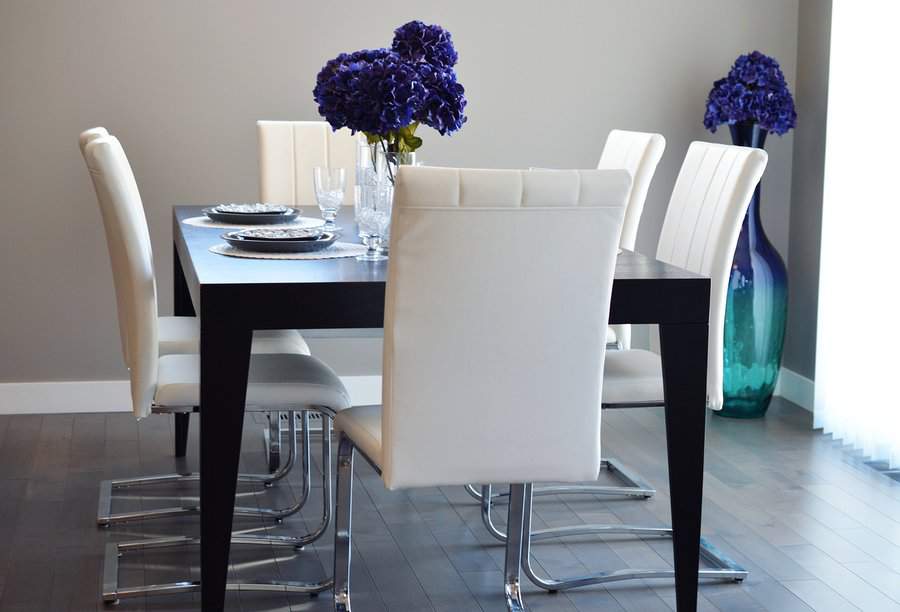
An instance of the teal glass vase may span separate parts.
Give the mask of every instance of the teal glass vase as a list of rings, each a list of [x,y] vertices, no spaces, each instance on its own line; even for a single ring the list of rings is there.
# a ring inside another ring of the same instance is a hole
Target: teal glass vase
[[[760,187],[757,186],[742,225],[736,248],[728,287],[724,334],[724,405],[718,416],[738,418],[757,418],[765,415],[774,392],[780,370],[787,313],[788,288],[786,268],[781,257],[767,238],[760,218]],[[732,139],[735,145],[763,148],[767,132],[754,122],[743,122],[730,126]]]

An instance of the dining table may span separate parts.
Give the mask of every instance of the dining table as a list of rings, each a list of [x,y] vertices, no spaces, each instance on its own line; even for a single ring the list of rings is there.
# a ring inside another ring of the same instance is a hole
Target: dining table
[[[201,206],[177,206],[173,208],[174,314],[200,317],[200,430],[201,598],[203,611],[224,610],[230,545],[253,330],[383,328],[385,285],[390,261],[364,262],[352,258],[285,260],[236,258],[212,252],[209,248],[222,242],[223,229],[185,224],[185,219],[202,216]],[[618,255],[611,298],[610,324],[658,324],[665,398],[665,421],[676,587],[676,603],[678,611],[695,611],[697,600],[707,395],[706,390],[710,279],[635,252],[623,251]],[[352,207],[343,207],[337,218],[345,242],[357,242]]]

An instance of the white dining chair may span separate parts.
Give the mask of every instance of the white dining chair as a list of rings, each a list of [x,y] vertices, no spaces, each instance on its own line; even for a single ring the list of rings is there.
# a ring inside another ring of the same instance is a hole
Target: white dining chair
[[[291,206],[317,206],[313,181],[313,169],[318,166],[331,167],[341,167],[347,169],[343,206],[353,207],[358,136],[345,129],[334,131],[326,121],[282,121],[260,120],[257,124],[259,155],[260,201]]]
[[[200,359],[198,354],[160,355],[156,286],[150,240],[135,179],[119,141],[114,136],[99,136],[86,144],[84,154],[101,210],[111,258],[116,264],[115,282],[124,360],[128,368],[133,412],[138,419],[152,414],[191,411],[199,404]],[[323,520],[316,530],[300,537],[239,536],[233,542],[300,548],[324,534],[331,515],[330,441],[331,437],[330,417],[350,405],[349,396],[337,375],[321,361],[309,355],[293,353],[251,355],[246,404],[248,410],[303,412],[315,411],[323,414]],[[197,538],[177,537],[126,543],[110,543],[107,552],[103,597],[107,602],[127,597],[195,590],[200,584],[188,581],[184,583],[122,588],[118,587],[118,555],[127,550],[196,544]],[[194,513],[200,511],[197,506],[133,513],[116,519],[127,520]],[[319,592],[329,585],[292,583],[283,587],[290,592]],[[260,509],[243,509],[234,513],[252,516],[271,516]],[[242,586],[248,589],[272,590],[272,584]],[[214,407],[210,407],[206,419],[216,418]],[[180,478],[165,476],[155,480],[170,482]]]
[[[649,187],[665,148],[665,139],[661,134],[620,130],[613,130],[608,134],[597,169],[626,169],[633,179],[628,197],[620,247],[629,250],[634,251],[637,232]],[[621,496],[639,499],[649,499],[657,492],[643,477],[616,457],[604,457],[601,469],[620,481],[621,485],[578,484],[545,486],[533,488],[533,495],[542,496],[563,494]],[[606,338],[607,348],[615,349],[631,348],[631,326],[627,324],[608,325]],[[467,484],[466,491],[487,509],[483,499],[483,491]],[[505,498],[507,493],[493,494],[495,500]]]
[[[156,284],[148,229],[139,191],[130,165],[120,143],[103,128],[95,128],[80,135],[80,144],[96,191],[107,240],[113,274],[123,355],[131,377],[133,390],[137,388],[136,377],[163,375],[162,397],[167,398],[166,384],[170,376],[181,376],[178,385],[193,385],[200,377],[193,364],[197,359],[196,350],[189,351],[191,341],[187,334],[178,338],[177,346],[161,344],[163,321],[188,321],[189,317],[159,317],[155,301],[151,306],[137,301],[133,294],[136,275],[146,274],[146,289],[152,291],[155,300]],[[182,507],[113,514],[111,508],[114,490],[128,487],[197,480],[199,474],[187,472],[172,474],[109,480],[101,482],[97,522],[102,526],[124,521],[196,513],[196,507]],[[261,349],[269,349],[274,354],[308,356],[306,346],[300,333],[286,332],[262,334],[256,347],[261,359],[271,361],[282,357],[262,357]],[[242,476],[242,480],[268,486],[285,477],[295,463],[298,455],[295,436],[290,446],[290,454],[283,468],[272,474]],[[308,496],[310,475],[308,411],[301,411],[303,472],[302,501]],[[279,519],[298,511],[299,504],[289,508],[279,509],[239,509],[238,513]],[[174,409],[170,400],[157,405],[154,411],[188,415],[200,403],[178,404]],[[156,357],[166,360],[159,371],[134,369],[136,363],[146,364],[143,353],[149,351]],[[141,343],[134,336],[136,329],[153,329],[153,344]],[[133,407],[152,405],[145,399],[140,402],[133,396]],[[142,249],[139,253],[146,261],[136,259],[133,249]],[[179,364],[180,371],[174,370],[172,364]],[[135,267],[146,262],[146,269]]]
[[[259,175],[259,198],[261,202],[282,204],[294,207],[310,207],[318,213],[313,180],[313,169],[317,166],[346,168],[346,180],[343,206],[353,209],[355,198],[357,148],[360,135],[354,135],[347,129],[334,131],[326,121],[288,121],[258,120],[257,124]],[[376,403],[380,401],[382,329],[355,329],[301,330],[312,351],[341,375],[350,388],[356,403]],[[271,471],[278,468],[280,454],[280,429],[278,424],[284,420],[271,415],[268,427],[264,431]],[[356,227],[344,227],[345,232],[356,232]]]
[[[631,174],[633,180],[627,206],[620,247],[630,251],[634,251],[640,221],[651,182],[665,149],[665,139],[661,134],[613,129],[608,135],[597,168],[601,169],[624,168]],[[607,343],[621,349],[631,348],[631,326],[627,324],[609,325]]]
[[[160,355],[177,354],[199,354],[200,338],[200,318],[185,316],[158,316],[158,342]],[[259,330],[254,333],[251,351],[255,353],[285,353],[310,354],[309,348],[303,336],[297,330]],[[175,457],[182,457],[186,455],[187,431],[190,413],[175,414],[176,426]],[[96,127],[83,131],[79,137],[79,144],[83,156],[87,145],[95,139],[111,135],[105,127]],[[122,274],[122,262],[116,258],[111,258],[114,280]],[[114,244],[118,237],[112,236],[107,238],[110,244]],[[122,298],[117,290],[117,302]],[[119,333],[124,342],[125,334]],[[142,224],[146,228],[146,218]],[[122,323],[120,318],[120,332]]]
[[[707,407],[716,411],[722,408],[724,320],[728,281],[738,235],[752,194],[766,167],[768,154],[759,149],[699,142],[690,145],[675,184],[664,221],[656,255],[657,259],[710,278],[711,284],[708,346]],[[616,408],[665,406],[661,359],[658,354],[645,350],[632,349],[607,352],[603,376],[602,405],[603,409]],[[537,586],[552,591],[620,580],[671,577],[674,573],[672,569],[649,570],[622,570],[569,579],[556,579],[540,576],[531,565],[527,552],[532,541],[565,536],[624,534],[671,537],[671,528],[622,525],[580,525],[531,531],[528,524],[523,555],[524,571]],[[701,555],[711,568],[700,570],[700,577],[741,581],[749,574],[704,538],[701,542]],[[492,522],[489,507],[483,517],[492,535],[504,541],[507,536]],[[489,487],[483,487],[487,499],[492,499]],[[526,500],[526,508],[531,504],[529,494]]]
[[[463,484],[471,481],[514,482],[508,519],[514,534],[523,525],[524,484],[533,481],[579,481],[595,477],[600,466],[600,411],[601,379],[611,288],[630,178],[623,170],[535,171],[403,167],[397,176],[385,309],[383,403],[379,406],[356,406],[338,414],[335,423],[340,432],[335,537],[335,610],[350,611],[352,462],[356,450],[378,471],[389,489]],[[510,537],[506,554],[505,591],[510,610],[524,610],[518,583],[522,538]],[[553,418],[545,418],[550,405],[554,406]],[[565,236],[565,240],[546,240],[546,236]]]

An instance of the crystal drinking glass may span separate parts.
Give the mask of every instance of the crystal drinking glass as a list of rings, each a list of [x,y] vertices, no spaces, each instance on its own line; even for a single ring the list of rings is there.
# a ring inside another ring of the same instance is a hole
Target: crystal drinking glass
[[[335,219],[344,197],[345,183],[345,168],[314,167],[314,182],[316,199],[325,223],[324,230],[328,232],[336,232],[339,228],[335,223]]]
[[[388,258],[384,253],[385,240],[387,236],[391,218],[391,207],[388,199],[388,204],[384,206],[373,206],[371,202],[362,202],[358,218],[359,234],[364,244],[368,249],[366,253],[357,257],[358,261],[382,261]]]

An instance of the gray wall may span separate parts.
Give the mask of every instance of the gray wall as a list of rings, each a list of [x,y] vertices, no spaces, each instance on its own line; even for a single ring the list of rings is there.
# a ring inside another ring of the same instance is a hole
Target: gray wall
[[[121,137],[134,167],[151,225],[163,312],[171,310],[171,204],[255,199],[257,188],[255,119],[316,119],[310,91],[318,67],[337,52],[388,44],[394,27],[413,17],[442,24],[452,32],[460,52],[459,74],[468,91],[470,122],[460,134],[446,140],[427,132],[422,157],[427,163],[478,166],[594,166],[607,132],[614,127],[662,132],[669,143],[650,193],[638,241],[639,249],[653,253],[671,186],[689,141],[696,139],[728,140],[724,131],[710,137],[700,124],[708,89],[738,54],[756,48],[780,58],[790,84],[795,82],[798,0],[738,0],[547,2],[543,0],[312,3],[295,1],[222,1],[0,0],[0,192],[3,202],[0,310],[0,381],[123,379],[109,266],[91,186],[75,142],[81,129],[102,124]],[[787,256],[793,136],[771,139],[763,215],[777,248]]]
[[[789,281],[790,285],[789,317],[783,363],[785,367],[811,379],[815,372],[815,348],[824,164],[831,21],[831,0],[800,0],[797,61],[796,102],[800,117],[794,136],[792,188],[791,192]]]

